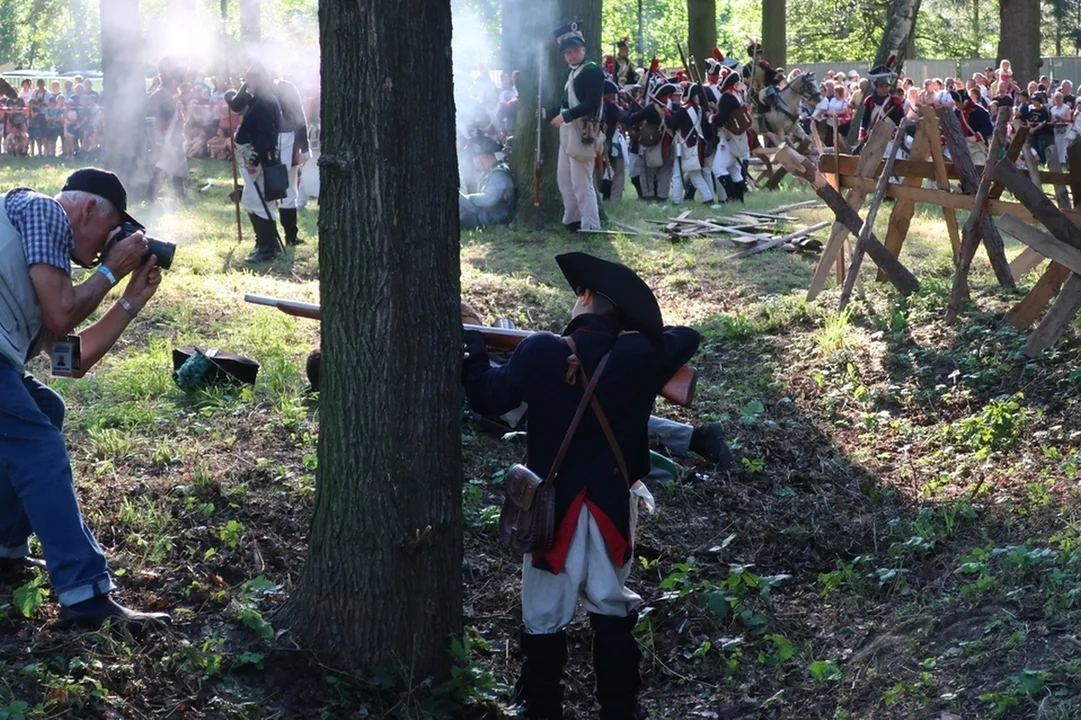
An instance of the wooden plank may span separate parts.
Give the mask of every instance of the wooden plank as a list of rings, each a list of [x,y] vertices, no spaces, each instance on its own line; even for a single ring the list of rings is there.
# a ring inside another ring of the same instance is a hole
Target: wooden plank
[[[1067,151],[1068,181],[1073,197],[1073,203],[1074,207],[1081,207],[1081,143],[1075,142],[1068,146]]]
[[[1011,273],[1016,283],[1020,283],[1025,276],[1043,262],[1046,258],[1032,247],[1026,247],[1010,264]],[[1012,235],[1000,222],[996,221],[999,225],[1001,230]],[[1031,227],[1026,224],[1025,227]]]
[[[997,280],[1004,287],[1011,289],[1016,287],[1009,269],[1009,264],[1005,254],[1004,240],[988,214],[984,210],[981,198],[977,197],[976,209],[966,223],[966,230],[972,223],[982,238],[984,247]],[[955,166],[962,174],[962,189],[971,188],[971,192],[976,193],[982,185],[980,177],[976,173],[957,115],[951,108],[939,108],[936,112]],[[1002,167],[989,159],[987,167]],[[990,187],[990,178],[986,181]],[[964,278],[967,284],[967,273]]]
[[[1043,311],[1046,306],[1059,291],[1065,281],[1071,275],[1071,271],[1058,263],[1052,263],[1025,297],[1007,313],[1005,319],[1011,326],[1020,331],[1028,329],[1035,321]]]
[[[884,244],[886,248],[894,257],[898,257],[904,240],[907,235],[915,209],[916,202],[899,198],[895,203],[890,217]],[[929,145],[931,141],[928,136],[924,124],[920,124],[916,132],[910,152],[908,157],[920,160],[926,160],[930,152]],[[920,187],[923,182],[923,178],[913,177],[905,177],[900,183],[902,187]],[[881,270],[876,278],[880,281],[885,279],[884,274]],[[898,134],[897,140],[903,142],[904,134]],[[934,142],[939,142],[938,137],[934,137]]]
[[[1066,184],[1054,184],[1057,204],[1060,209],[1071,209],[1070,194]],[[1048,166],[1055,172],[1061,171],[1062,167],[1058,154],[1057,148],[1053,146],[1047,150],[1047,154]]]
[[[862,218],[826,180],[824,176],[811,161],[789,148],[783,148],[776,154],[776,159],[793,174],[812,184],[816,192],[834,213],[838,220],[842,221],[851,232],[858,233],[863,227]],[[884,270],[890,282],[903,294],[908,294],[918,287],[918,280],[905,266],[882,245],[872,233],[866,244],[866,252],[878,266]]]
[[[1062,242],[1049,233],[1015,218],[1006,216],[999,219],[998,223],[1000,228],[1036,252],[1039,258],[1033,266],[1038,263],[1043,257],[1047,257],[1077,273],[1081,273],[1081,249]]]
[[[924,188],[904,186],[892,183],[885,193],[887,197],[910,200],[917,203],[923,203],[969,211],[973,205],[973,196],[957,193],[949,193],[944,191]],[[1032,224],[1038,222],[1034,215],[1019,203],[999,200],[988,200],[985,206],[990,215],[1012,215]],[[874,180],[849,176],[842,176],[842,189],[857,189],[869,194],[873,192],[876,184]],[[1081,225],[1081,215],[1075,211],[1070,211],[1065,214],[1076,224]]]
[[[938,189],[950,191],[948,173],[946,169],[945,160],[940,143],[930,142],[931,157],[935,170],[935,182]],[[951,243],[955,267],[958,261],[961,245],[957,219],[955,210],[948,208],[943,208],[943,213]],[[939,136],[940,131],[937,117],[930,106],[922,106],[920,110],[923,120],[927,125],[927,131],[932,138]]]
[[[871,200],[862,230],[858,237],[849,266],[848,273],[845,279],[840,299],[840,307],[842,311],[847,305],[860,269],[868,238],[869,238],[891,176],[899,149],[902,144],[899,137],[891,146],[885,167],[878,179],[876,189]]]
[[[1052,203],[1046,194],[1010,164],[1001,163],[995,168],[994,175],[995,180],[1001,183],[1015,195],[1027,209],[1035,215],[1051,235],[1076,249],[1081,250],[1081,230]]]
[[[961,249],[958,254],[954,280],[946,308],[945,319],[947,323],[955,322],[963,299],[968,296],[968,275],[979,241],[978,229],[980,221],[988,212],[987,198],[991,191],[994,170],[999,161],[1000,148],[1003,144],[1010,115],[1010,106],[1006,105],[1006,112],[1000,113],[990,143],[988,161],[977,187],[971,214],[964,227]]]
[[[1054,303],[1035,331],[1029,338],[1024,350],[1026,356],[1032,358],[1036,357],[1055,343],[1072,323],[1073,319],[1081,308],[1081,278],[1074,272],[1066,281]]]
[[[738,259],[751,256],[780,246],[794,239],[804,237],[827,227],[831,224],[828,220],[792,233],[783,237],[773,239],[759,244],[755,247],[729,256],[726,260]]]
[[[814,301],[823,288],[836,259],[845,257],[846,253],[842,253],[849,231],[844,224],[838,221],[834,225],[815,272],[807,294],[807,302]],[[886,117],[875,125],[865,142],[863,154],[858,157],[858,164],[854,169],[854,175],[867,179],[875,177],[878,166],[878,161],[890,140],[892,133],[896,126]],[[858,211],[862,205],[866,192],[851,188],[846,195],[846,201],[853,209]],[[838,282],[844,282],[842,277]]]
[[[1015,129],[1014,135],[1005,157],[1005,161],[1013,165],[1020,156],[1027,142],[1029,130],[1028,126],[1023,125]],[[1004,187],[997,182],[992,185],[989,197],[993,199],[997,199],[1001,197]],[[1010,111],[1012,115],[1012,106]]]
[[[813,207],[821,205],[821,200],[809,200],[785,205],[775,208],[774,208],[772,212],[778,214],[782,214],[788,211]]]
[[[919,161],[899,158],[895,164],[895,175],[906,177],[918,177],[932,180],[936,178],[936,169],[933,162],[927,160]],[[1069,184],[1071,175],[1067,172],[1053,172],[1042,169],[1039,173],[1042,184]],[[859,160],[864,154],[859,155],[851,155],[841,154],[839,158],[840,171],[842,175],[853,175]],[[819,169],[825,174],[833,174],[833,158],[826,156],[819,160]],[[947,174],[950,180],[961,180],[961,174],[951,161],[947,160],[946,165]],[[977,175],[982,176],[984,165],[975,165]],[[879,158],[879,171],[884,166],[884,159]]]

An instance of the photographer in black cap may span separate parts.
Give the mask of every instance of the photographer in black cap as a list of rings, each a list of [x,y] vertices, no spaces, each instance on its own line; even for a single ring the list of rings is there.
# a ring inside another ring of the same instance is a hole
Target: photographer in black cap
[[[34,566],[47,568],[53,589],[61,605],[61,620],[95,628],[110,618],[138,625],[168,619],[166,615],[137,613],[114,602],[109,595],[115,589],[103,553],[84,522],[73,486],[72,469],[61,430],[66,408],[61,397],[26,372],[25,363],[42,351],[51,356],[54,375],[80,377],[108,351],[158,288],[161,276],[156,257],[148,254],[148,239],[138,230],[107,246],[107,242],[122,223],[141,228],[127,213],[127,192],[115,174],[88,167],[72,173],[55,199],[26,188],[13,189],[0,198],[0,403],[0,574],[16,573]],[[70,334],[95,311],[112,288],[127,275],[131,276],[121,297],[101,318],[78,334]],[[98,268],[77,286],[71,280],[71,263]],[[29,534],[36,534],[44,551],[44,561],[27,557]]]

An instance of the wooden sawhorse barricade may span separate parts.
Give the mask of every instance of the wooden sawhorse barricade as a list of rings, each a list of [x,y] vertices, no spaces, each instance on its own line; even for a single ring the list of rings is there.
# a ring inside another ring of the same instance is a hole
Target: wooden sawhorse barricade
[[[955,269],[954,280],[945,319],[953,323],[968,292],[968,277],[973,257],[982,241],[999,284],[1015,290],[1017,281],[1047,258],[1052,261],[1030,292],[1010,310],[1005,319],[1018,330],[1030,329],[1050,302],[1051,306],[1027,341],[1025,353],[1034,358],[1057,341],[1081,309],[1081,212],[1070,209],[1069,187],[1075,206],[1081,206],[1081,146],[1069,148],[1069,171],[1040,171],[1029,157],[1026,128],[1019,129],[1000,163],[1009,111],[1001,114],[983,167],[976,166],[953,110],[924,108],[906,160],[897,158],[899,143],[890,143],[895,127],[888,119],[878,123],[867,139],[860,155],[823,156],[818,166],[787,146],[776,153],[775,162],[810,184],[835,214],[836,221],[807,293],[809,302],[817,298],[833,268],[840,265],[849,233],[858,237],[844,276],[841,307],[848,303],[865,253],[879,268],[878,279],[889,281],[905,295],[918,286],[918,280],[899,260],[917,202],[941,207],[953,250]],[[871,229],[885,197],[895,199],[885,239],[881,242]],[[1002,231],[1029,247],[1011,263],[1006,260]],[[1042,190],[1043,183],[1055,185],[1058,208]],[[963,228],[958,226],[957,209],[971,212]],[[1002,201],[1003,190],[1009,190],[1019,202]],[[944,135],[951,159],[945,159],[940,139]],[[1028,172],[1023,174],[1015,165],[1023,156]],[[866,220],[859,213],[869,195],[870,199]],[[922,187],[928,178],[936,183],[934,189]],[[950,182],[959,181],[959,192]]]

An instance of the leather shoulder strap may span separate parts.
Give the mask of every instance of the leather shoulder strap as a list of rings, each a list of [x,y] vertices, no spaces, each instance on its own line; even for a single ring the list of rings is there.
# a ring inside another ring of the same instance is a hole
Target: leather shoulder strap
[[[590,392],[588,396],[591,407],[612,450],[622,474],[629,487],[631,482],[623,453],[616,439],[605,414],[598,400]],[[583,379],[583,384],[592,387],[600,373],[608,357],[607,353],[591,381],[588,377],[575,356],[570,371],[576,369]],[[572,352],[576,353],[576,346],[572,338],[567,337],[563,338],[571,348]]]
[[[560,468],[586,408],[593,396],[597,383],[608,360],[610,354],[605,354],[591,380],[585,386],[585,391],[570,425],[565,435],[556,457],[549,471],[546,482],[550,482],[554,480]],[[573,365],[577,365],[578,360],[574,353],[575,347],[572,340],[568,344],[572,350],[572,354],[567,361]]]

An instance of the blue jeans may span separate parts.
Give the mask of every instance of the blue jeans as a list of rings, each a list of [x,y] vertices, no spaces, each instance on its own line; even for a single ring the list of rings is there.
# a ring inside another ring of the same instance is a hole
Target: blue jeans
[[[28,553],[27,541],[31,532],[36,534],[43,548],[51,583],[61,605],[71,605],[114,590],[103,553],[83,519],[74,490],[72,471],[61,429],[66,407],[60,396],[28,374],[16,369],[10,361],[0,355],[0,558],[20,558]]]

